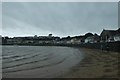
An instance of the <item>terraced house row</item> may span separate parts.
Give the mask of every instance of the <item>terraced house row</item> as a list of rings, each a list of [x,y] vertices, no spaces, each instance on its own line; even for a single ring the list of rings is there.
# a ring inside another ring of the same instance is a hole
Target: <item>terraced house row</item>
[[[78,44],[93,43],[107,42],[111,42],[120,41],[120,28],[116,30],[105,30],[104,28],[100,35],[96,34],[97,33],[93,34],[91,33],[87,33],[84,35],[77,36],[71,37],[70,36],[59,38],[61,37],[55,36],[54,36],[51,34],[50,34],[47,36],[40,36],[34,35],[36,36],[21,37],[15,37],[11,38],[7,36],[3,37],[1,35],[0,39],[1,37],[0,41],[1,39],[0,43],[4,44],[3,45],[7,44],[12,45],[16,44],[14,45],[21,44]]]

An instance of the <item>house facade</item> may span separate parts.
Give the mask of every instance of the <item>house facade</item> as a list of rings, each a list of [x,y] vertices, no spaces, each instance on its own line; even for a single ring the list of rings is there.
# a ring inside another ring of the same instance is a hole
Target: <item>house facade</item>
[[[2,43],[2,36],[0,34],[0,46]]]
[[[94,43],[94,37],[92,36],[93,37],[88,37],[85,39],[85,43]]]
[[[115,35],[114,37],[114,41],[120,41],[120,35]]]
[[[98,34],[93,34],[95,35],[88,37],[85,39],[85,43],[95,43],[100,42],[100,36],[96,35]]]
[[[120,28],[117,30],[105,30],[105,29],[101,32],[100,37],[101,35],[101,42],[110,42],[119,41],[120,35],[119,37],[120,33]]]

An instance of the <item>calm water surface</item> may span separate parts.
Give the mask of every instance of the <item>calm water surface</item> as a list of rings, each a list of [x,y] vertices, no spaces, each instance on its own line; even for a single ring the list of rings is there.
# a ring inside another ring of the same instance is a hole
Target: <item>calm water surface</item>
[[[33,78],[51,77],[57,77],[61,75],[63,75],[70,71],[72,67],[73,67],[79,63],[83,58],[83,54],[81,53],[79,49],[75,48],[68,47],[64,47],[46,46],[3,46],[2,51],[2,56],[3,68],[2,66],[3,73],[3,77],[10,77],[17,78],[15,77],[22,78],[20,77]]]

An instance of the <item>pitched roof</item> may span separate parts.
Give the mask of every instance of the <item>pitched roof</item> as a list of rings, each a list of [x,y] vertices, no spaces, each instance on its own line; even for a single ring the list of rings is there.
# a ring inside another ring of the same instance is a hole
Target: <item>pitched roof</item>
[[[118,34],[119,31],[120,33],[120,28],[117,30],[107,30],[103,29],[102,33],[101,31],[101,36],[103,34],[107,34],[114,35]]]

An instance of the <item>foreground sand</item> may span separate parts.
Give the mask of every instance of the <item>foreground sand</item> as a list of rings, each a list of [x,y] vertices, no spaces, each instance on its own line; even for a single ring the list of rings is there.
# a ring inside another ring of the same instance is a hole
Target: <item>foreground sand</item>
[[[85,57],[77,66],[73,67],[71,71],[67,74],[61,76],[59,77],[68,78],[118,78],[118,54],[120,53],[114,52],[110,52],[98,50],[88,49],[80,49],[81,52],[84,53]]]

